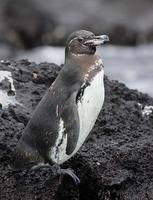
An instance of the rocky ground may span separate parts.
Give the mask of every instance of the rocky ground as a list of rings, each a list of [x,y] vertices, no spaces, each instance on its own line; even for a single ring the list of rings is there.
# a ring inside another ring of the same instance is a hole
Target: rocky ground
[[[47,172],[39,171],[36,173],[23,171],[16,173],[11,170],[8,165],[11,159],[11,153],[20,137],[28,121],[31,114],[43,95],[46,89],[55,79],[60,69],[57,65],[45,63],[37,65],[26,60],[16,62],[4,61],[0,63],[0,71],[10,71],[13,78],[13,83],[10,83],[5,77],[0,83],[1,90],[11,97],[15,94],[16,101],[12,101],[14,105],[5,105],[1,104],[0,113],[0,197],[1,200],[29,200],[33,199],[42,200],[48,200],[52,199],[61,200],[91,200],[151,200],[153,196],[153,114],[152,110],[153,102],[152,98],[135,90],[129,90],[125,85],[115,81],[111,81],[105,76],[106,97],[104,105],[90,136],[77,154],[62,166],[65,167],[72,167],[82,182],[76,186],[69,177],[59,180],[59,178],[54,178]],[[13,90],[12,84],[16,88]]]

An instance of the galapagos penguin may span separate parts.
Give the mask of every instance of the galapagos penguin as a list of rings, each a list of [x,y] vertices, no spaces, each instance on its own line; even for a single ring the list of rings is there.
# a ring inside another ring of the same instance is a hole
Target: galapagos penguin
[[[50,168],[55,175],[67,174],[71,176],[77,184],[80,181],[71,169],[61,169],[60,165],[72,157],[80,148],[89,134],[94,125],[103,105],[104,99],[104,85],[103,81],[104,71],[104,67],[101,58],[96,53],[96,47],[103,44],[106,41],[110,41],[107,35],[96,36],[92,32],[84,30],[80,30],[71,34],[67,40],[65,51],[65,62],[63,67],[55,80],[47,91],[35,110],[25,129],[23,134],[16,147],[14,152],[13,163],[13,167],[16,169],[27,169]]]

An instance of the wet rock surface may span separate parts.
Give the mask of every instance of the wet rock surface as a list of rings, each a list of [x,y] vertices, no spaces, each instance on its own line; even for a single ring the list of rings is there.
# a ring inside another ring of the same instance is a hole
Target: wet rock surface
[[[0,69],[3,70],[11,71],[16,91],[15,92],[18,104],[14,105],[9,105],[8,108],[3,109],[3,104],[0,108],[0,199],[5,200],[11,199],[16,200],[23,199],[21,200],[41,199],[45,200],[54,199],[59,200],[63,199],[72,200],[87,200],[91,199],[96,200],[135,200],[140,199],[145,200],[152,199],[153,193],[153,112],[150,112],[149,115],[142,114],[143,108],[147,105],[153,105],[153,99],[146,95],[134,90],[129,90],[125,85],[115,81],[111,81],[105,76],[105,82],[106,96],[104,105],[90,136],[77,154],[61,167],[72,167],[82,182],[76,187],[69,177],[64,177],[63,179],[55,178],[47,171],[38,170],[37,172],[27,172],[25,171],[13,172],[9,167],[11,159],[11,153],[20,137],[34,109],[42,97],[46,90],[56,77],[61,67],[54,64],[44,63],[37,65],[26,60],[15,62],[6,62],[0,63]]]

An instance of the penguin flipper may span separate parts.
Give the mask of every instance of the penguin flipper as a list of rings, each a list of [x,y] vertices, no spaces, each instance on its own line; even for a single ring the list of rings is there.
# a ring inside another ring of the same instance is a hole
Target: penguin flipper
[[[62,114],[62,118],[64,121],[64,125],[65,131],[67,135],[67,141],[66,154],[69,155],[73,152],[76,147],[78,141],[79,135],[79,118],[77,109],[76,100],[76,96],[74,95],[72,95],[66,102],[64,106],[64,109]]]

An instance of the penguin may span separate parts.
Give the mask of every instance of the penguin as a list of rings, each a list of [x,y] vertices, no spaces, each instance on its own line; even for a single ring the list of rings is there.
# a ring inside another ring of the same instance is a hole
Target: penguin
[[[91,131],[102,108],[104,100],[104,85],[103,81],[104,73],[104,68],[102,60],[96,53],[96,47],[102,45],[105,41],[109,41],[109,37],[106,35],[97,36],[90,31],[80,30],[72,33],[67,40],[65,50],[65,62],[63,67],[55,80],[48,89],[33,113],[14,151],[13,160],[13,168],[16,169],[31,169],[30,170],[42,168],[50,168],[54,175],[62,175],[66,174],[72,177],[75,183],[79,183],[79,179],[71,169],[63,169],[59,166],[72,157],[80,148]]]

